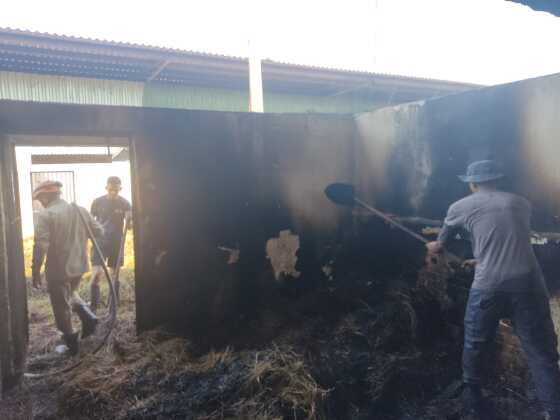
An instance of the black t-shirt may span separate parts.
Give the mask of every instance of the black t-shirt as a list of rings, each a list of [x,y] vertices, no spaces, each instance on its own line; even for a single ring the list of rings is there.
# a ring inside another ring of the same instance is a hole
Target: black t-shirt
[[[105,241],[113,241],[120,242],[122,236],[125,216],[126,212],[131,211],[131,204],[125,199],[118,195],[114,200],[105,195],[98,198],[93,201],[91,209],[91,213],[96,220],[104,227],[104,237]]]

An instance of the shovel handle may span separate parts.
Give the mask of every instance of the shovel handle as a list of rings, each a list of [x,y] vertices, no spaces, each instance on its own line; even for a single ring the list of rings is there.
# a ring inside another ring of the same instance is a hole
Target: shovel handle
[[[382,212],[376,209],[368,204],[357,198],[354,198],[355,202],[359,205],[363,207],[382,219],[394,227],[397,228],[425,244],[429,242],[427,239],[396,221],[391,218]]]
[[[402,224],[396,221],[379,210],[373,207],[359,199],[354,197],[355,203],[361,206],[385,221],[392,226],[404,232],[423,243],[426,244],[430,241],[424,237],[408,228]],[[460,264],[463,262],[463,259],[454,254],[449,251],[444,249],[443,253],[445,257],[447,257],[449,261]]]

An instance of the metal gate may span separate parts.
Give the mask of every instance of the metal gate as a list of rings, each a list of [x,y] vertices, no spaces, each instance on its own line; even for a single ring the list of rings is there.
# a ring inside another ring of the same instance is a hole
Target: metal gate
[[[47,180],[58,181],[62,183],[62,198],[66,201],[70,203],[75,201],[75,196],[74,171],[43,171],[41,172],[31,172],[31,192],[42,182]]]

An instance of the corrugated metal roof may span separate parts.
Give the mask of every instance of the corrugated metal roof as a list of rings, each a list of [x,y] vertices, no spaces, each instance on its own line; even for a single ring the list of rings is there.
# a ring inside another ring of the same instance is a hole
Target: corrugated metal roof
[[[0,70],[118,80],[149,81],[229,88],[247,88],[247,58],[184,50],[85,38],[7,28],[0,30]],[[312,66],[263,60],[263,80],[265,88],[271,91],[313,93],[324,95],[332,94],[348,88],[374,89],[377,84],[397,84],[421,96],[426,91],[448,93],[472,89],[479,85],[441,80]]]
[[[31,154],[31,162],[33,165],[44,164],[76,164],[93,163],[91,164],[100,163],[112,163],[113,160],[111,155],[103,154]]]
[[[248,59],[243,57],[203,52],[192,50],[188,50],[164,47],[143,44],[122,42],[102,39],[96,39],[52,33],[12,28],[0,28],[0,34],[4,35],[27,36],[35,40],[42,39],[56,41],[67,41],[73,43],[78,43],[82,46],[85,44],[89,44],[102,47],[111,47],[126,48],[147,51],[151,51],[175,54],[183,54],[196,55],[202,57],[210,57],[236,61],[245,61]],[[69,50],[63,46],[56,47],[50,44],[48,47],[54,50],[58,49],[63,50]]]

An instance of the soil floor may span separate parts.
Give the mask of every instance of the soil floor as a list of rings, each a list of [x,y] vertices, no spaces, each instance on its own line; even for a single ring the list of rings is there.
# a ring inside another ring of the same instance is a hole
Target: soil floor
[[[107,346],[94,356],[88,354],[99,341],[105,326],[101,326],[99,333],[83,342],[81,356],[72,359],[56,355],[52,350],[61,342],[54,326],[48,299],[44,291],[32,291],[30,297],[30,346],[28,371],[37,373],[54,372],[80,360],[80,366],[69,372],[40,379],[26,379],[21,387],[11,392],[0,404],[0,418],[5,419],[314,419],[452,420],[467,419],[461,412],[461,382],[462,318],[470,279],[467,275],[447,272],[443,275],[424,270],[418,277],[399,282],[398,287],[386,287],[388,279],[357,279],[342,290],[335,284],[297,298],[280,296],[277,304],[260,313],[247,329],[247,337],[227,348],[202,350],[187,340],[158,330],[137,337],[134,324],[134,284],[131,271],[124,275],[119,320]],[[536,420],[544,418],[539,411],[519,344],[505,322],[500,326],[495,353],[491,356],[485,393],[490,403],[487,419]],[[82,293],[87,298],[87,280]]]

